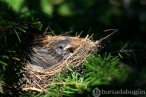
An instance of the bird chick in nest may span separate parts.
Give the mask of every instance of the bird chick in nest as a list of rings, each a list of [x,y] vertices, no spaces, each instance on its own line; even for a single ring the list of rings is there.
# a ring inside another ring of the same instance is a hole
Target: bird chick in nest
[[[70,41],[68,40],[62,40],[58,41],[53,41],[56,42],[49,45],[46,45],[49,47],[44,47],[36,46],[32,48],[32,52],[33,51],[29,57],[31,60],[32,65],[45,69],[50,66],[57,64],[57,63],[71,55],[73,52]]]
[[[88,37],[86,38],[73,37],[65,36],[54,36],[46,35],[42,37],[38,38],[38,40],[35,40],[37,41],[33,43],[37,45],[35,45],[32,47],[32,51],[29,55],[29,59],[31,60],[30,62],[34,68],[35,67],[42,69],[46,69],[50,67],[51,66],[55,65],[60,62],[66,59],[74,53],[79,47],[84,45],[85,44],[87,45],[89,42],[89,45],[94,47],[96,46],[98,47],[102,41],[108,38],[116,32],[115,30],[114,32],[99,40],[94,42],[89,39]]]

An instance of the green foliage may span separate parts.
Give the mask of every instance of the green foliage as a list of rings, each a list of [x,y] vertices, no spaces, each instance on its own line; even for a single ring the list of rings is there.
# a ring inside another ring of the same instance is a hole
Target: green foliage
[[[99,56],[101,55],[96,56],[96,57],[92,55],[87,59],[88,60],[84,62],[86,63],[84,63],[87,68],[85,77],[87,82],[89,82],[90,86],[98,85],[103,84],[111,84],[109,83],[113,80],[116,80],[120,82],[124,82],[126,79],[128,75],[128,70],[124,64],[120,64],[119,59],[117,57],[113,57],[109,54],[110,55],[105,54],[104,56]]]
[[[13,8],[14,11],[19,12],[24,1],[25,0],[5,0],[5,2],[9,4],[9,6]]]
[[[18,21],[12,21],[2,20],[2,23],[0,20],[1,25],[0,26],[1,29],[0,30],[1,34],[0,32],[0,41],[2,41],[1,43],[1,47],[4,47],[9,45],[7,44],[12,44],[13,41],[13,47],[14,46],[15,46],[14,44],[19,43],[17,42],[21,43],[22,35],[23,37],[24,33],[27,33],[25,32],[29,30],[27,29],[35,29],[40,30],[42,29],[42,25],[40,21],[36,19],[32,19],[34,18],[30,19],[21,19]]]
[[[73,16],[75,14],[79,13],[79,10],[75,8],[75,6],[79,6],[80,4],[84,4],[81,6],[80,7],[82,8],[79,8],[81,12],[82,10],[83,12],[83,8],[87,8],[91,6],[96,1],[94,0],[92,2],[89,0],[79,0],[81,1],[76,0],[75,2],[64,0],[40,0],[36,2],[32,1],[34,0],[29,1],[25,0],[5,0],[5,1],[3,0],[3,2],[6,2],[9,6],[10,7],[16,12],[19,13],[26,15],[30,15],[29,16],[35,13],[34,11],[38,12],[35,10],[37,9],[43,13],[44,14],[49,16],[52,17],[54,12],[58,12],[56,13],[62,16]],[[35,5],[39,7],[37,8],[35,6],[31,6],[33,5],[35,4]],[[34,3],[32,4],[28,4],[29,2]],[[41,5],[36,5],[39,4]],[[32,11],[34,12],[31,12]]]
[[[2,85],[4,84],[3,81],[0,80],[0,93],[3,93],[3,90]],[[1,78],[0,77],[0,79],[1,79]]]
[[[86,83],[84,81],[83,77],[79,77],[78,73],[76,72],[74,72],[69,75],[63,74],[63,73],[56,76],[53,80],[53,81],[48,83],[48,94],[47,94],[43,97],[47,96],[51,97],[56,96],[61,96],[66,95],[64,96],[69,96],[75,93],[79,93],[86,88]]]
[[[1,91],[3,90],[5,94],[9,95],[15,95],[14,92],[14,91],[19,90],[18,85],[18,81],[20,77],[21,71],[20,73],[20,68],[22,68],[20,61],[20,58],[18,58],[18,53],[22,52],[23,50],[21,46],[22,42],[24,42],[24,36],[25,36],[30,33],[34,33],[30,31],[35,31],[40,32],[38,31],[42,30],[42,24],[38,19],[34,18],[24,18],[16,17],[12,19],[12,17],[10,16],[5,17],[5,14],[2,14],[3,12],[3,10],[1,14],[0,17],[0,82],[0,87]],[[4,89],[1,87],[4,83],[5,85],[6,88]],[[2,81],[3,83],[1,83]],[[33,30],[34,29],[36,30]]]
[[[42,25],[40,21],[36,19],[32,19],[34,18],[30,19],[22,19],[18,21],[16,19],[16,21],[0,20],[0,42],[1,40],[0,47],[0,65],[1,63],[0,68],[3,70],[5,70],[8,65],[8,59],[9,61],[12,57],[13,56],[14,58],[14,54],[18,53],[18,49],[21,47],[18,48],[18,46],[21,42],[21,38],[22,40],[25,33],[26,35],[26,32],[30,29],[35,29],[40,30],[42,29]]]

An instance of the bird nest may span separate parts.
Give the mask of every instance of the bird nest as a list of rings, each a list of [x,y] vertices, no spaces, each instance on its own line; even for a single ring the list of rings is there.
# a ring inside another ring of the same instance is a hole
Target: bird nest
[[[93,42],[88,36],[85,38],[74,37],[64,36],[54,36],[46,35],[42,37],[40,37],[36,40],[35,40],[34,44],[31,49],[31,55],[30,53],[28,54],[29,58],[29,59],[25,64],[23,78],[25,81],[25,82],[22,86],[22,90],[29,91],[27,90],[32,90],[41,92],[46,90],[48,82],[52,81],[51,77],[65,69],[70,69],[71,67],[75,67],[81,64],[89,55],[92,52],[100,45],[101,40]],[[59,56],[57,56],[58,52],[60,55],[60,52],[65,52],[63,51],[59,51],[61,49],[65,50],[66,48],[69,50],[68,54],[63,54]],[[56,45],[58,45],[60,41],[61,43],[61,45],[66,43],[67,40],[68,42],[63,49],[63,47],[62,47],[58,49],[58,46],[56,49]],[[110,36],[105,37],[106,38]],[[56,53],[54,52],[56,51]],[[65,56],[67,57],[64,57]]]

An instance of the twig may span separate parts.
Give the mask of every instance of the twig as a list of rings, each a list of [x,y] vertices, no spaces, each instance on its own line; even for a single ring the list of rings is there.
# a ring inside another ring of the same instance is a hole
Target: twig
[[[18,23],[14,23],[16,24],[10,25],[2,29],[0,29],[0,32],[7,30],[16,26],[20,24]]]
[[[22,90],[26,91],[31,90],[41,92],[45,92],[41,89],[40,89],[33,87],[30,87],[26,88],[22,88]]]
[[[117,29],[109,29],[104,31],[105,32],[110,31],[114,31],[112,33],[104,37],[99,40],[95,41],[95,45],[98,45],[102,42],[110,37],[118,31]]]
[[[56,82],[58,83],[53,83],[47,85],[84,85],[84,84],[77,82]]]

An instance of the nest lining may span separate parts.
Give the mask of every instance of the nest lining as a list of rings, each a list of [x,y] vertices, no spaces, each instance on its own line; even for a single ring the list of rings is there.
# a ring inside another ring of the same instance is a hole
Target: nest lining
[[[41,92],[46,90],[48,82],[53,80],[51,78],[51,77],[56,74],[60,72],[64,69],[70,69],[70,67],[75,67],[81,64],[88,56],[91,52],[95,50],[98,44],[95,44],[95,42],[91,41],[88,37],[84,38],[75,37],[61,36],[51,36],[47,35],[42,37],[41,37],[34,42],[34,45],[38,45],[43,48],[46,48],[50,46],[55,42],[62,40],[70,39],[69,40],[71,41],[72,47],[74,51],[72,55],[69,56],[65,59],[63,59],[56,64],[48,67],[49,68],[42,69],[34,67],[32,63],[29,61],[27,62],[25,67],[24,70],[24,78],[25,82],[22,86],[22,90],[28,91],[26,90],[32,90]],[[33,50],[33,47],[32,48]]]

